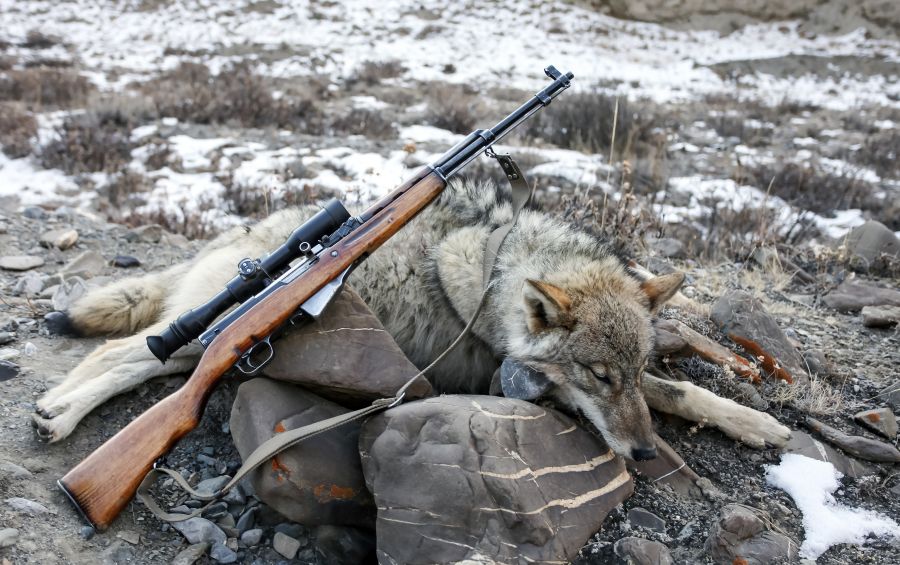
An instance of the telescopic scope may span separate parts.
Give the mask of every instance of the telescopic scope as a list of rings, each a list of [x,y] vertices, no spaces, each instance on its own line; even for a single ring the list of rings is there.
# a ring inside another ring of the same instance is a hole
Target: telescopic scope
[[[283,244],[263,258],[256,260],[248,258],[241,260],[238,266],[238,275],[226,284],[225,288],[205,303],[182,314],[159,335],[147,337],[147,344],[152,353],[163,363],[179,349],[203,333],[212,322],[235,304],[243,302],[261,290],[284,271],[293,260],[308,253],[321,239],[331,234],[350,218],[350,214],[338,199],[331,199],[315,215],[293,231]]]

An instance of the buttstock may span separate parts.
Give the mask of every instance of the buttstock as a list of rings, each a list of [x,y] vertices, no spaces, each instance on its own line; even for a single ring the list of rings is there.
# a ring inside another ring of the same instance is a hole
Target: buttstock
[[[99,531],[105,530],[131,500],[143,479],[158,459],[172,449],[179,439],[197,427],[207,400],[215,384],[227,366],[217,373],[201,364],[184,386],[150,408],[104,443],[57,482],[91,525]]]

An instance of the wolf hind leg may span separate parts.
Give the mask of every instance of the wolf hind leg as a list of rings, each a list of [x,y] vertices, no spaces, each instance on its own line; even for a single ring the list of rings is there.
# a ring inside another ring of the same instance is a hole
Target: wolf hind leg
[[[744,406],[688,382],[664,380],[645,373],[642,378],[642,391],[649,407],[662,412],[674,414],[690,421],[707,423],[719,429],[729,437],[755,448],[763,448],[767,446],[783,447],[791,437],[791,431],[770,415]]]

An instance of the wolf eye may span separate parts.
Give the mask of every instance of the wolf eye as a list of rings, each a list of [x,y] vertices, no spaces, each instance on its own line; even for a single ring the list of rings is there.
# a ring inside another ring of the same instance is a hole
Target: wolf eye
[[[607,384],[611,384],[609,377],[602,373],[598,373],[594,368],[588,365],[580,364],[588,371],[598,380]]]

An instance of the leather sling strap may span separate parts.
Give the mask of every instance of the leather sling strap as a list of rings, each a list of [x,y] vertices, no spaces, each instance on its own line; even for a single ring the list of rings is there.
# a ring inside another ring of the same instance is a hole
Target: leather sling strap
[[[495,229],[487,239],[483,263],[484,287],[477,308],[457,338],[431,363],[408,380],[392,397],[375,400],[370,406],[277,434],[261,444],[245,459],[242,465],[228,482],[213,493],[201,493],[192,488],[178,471],[162,467],[155,467],[148,472],[136,491],[136,497],[157,517],[168,522],[178,522],[199,516],[252,471],[285,450],[309,438],[354,421],[360,420],[401,403],[407,390],[413,383],[441,361],[469,334],[485,304],[491,285],[491,276],[499,250],[508,234],[517,222],[521,212],[531,199],[533,193],[518,166],[510,155],[500,155],[488,150],[487,154],[499,162],[511,184],[513,215],[512,221]],[[208,503],[188,514],[165,512],[151,496],[149,490],[162,474],[169,476],[194,499]]]

